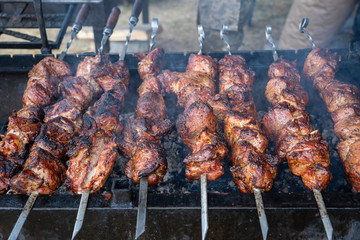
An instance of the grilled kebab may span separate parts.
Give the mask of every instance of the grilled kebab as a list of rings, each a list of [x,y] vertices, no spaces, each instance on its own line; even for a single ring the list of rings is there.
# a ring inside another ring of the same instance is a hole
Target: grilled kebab
[[[82,129],[86,129],[90,131],[97,128],[90,119],[91,116],[84,120],[83,114],[93,100],[102,92],[107,90],[108,83],[112,80],[108,77],[110,71],[101,74],[101,70],[107,69],[107,67],[100,68],[99,66],[112,64],[107,56],[98,55],[94,61],[99,65],[95,67],[96,77],[90,76],[88,71],[91,66],[86,66],[82,71],[80,67],[87,63],[80,63],[76,77],[66,78],[59,88],[63,97],[61,100],[45,109],[45,119],[39,135],[36,139],[25,164],[23,171],[11,179],[11,188],[16,193],[30,193],[36,191],[41,194],[51,194],[64,182],[66,173],[65,161],[72,140],[81,133]],[[102,122],[103,129],[110,129],[112,125]],[[111,69],[111,74],[118,74],[116,70]],[[94,117],[101,119],[103,115],[98,114]],[[115,94],[122,90],[114,90]],[[106,116],[107,109],[103,109]],[[95,103],[94,108],[99,105]],[[104,102],[103,105],[108,105]]]
[[[328,111],[331,114],[334,125],[335,134],[340,141],[337,146],[337,150],[344,167],[345,172],[354,192],[360,192],[360,170],[359,166],[360,126],[360,105],[359,92],[358,88],[354,85],[342,82],[336,79],[335,75],[339,67],[340,57],[335,53],[331,53],[328,49],[315,48],[308,55],[304,64],[303,74],[307,80],[312,80],[314,86],[319,92],[321,97],[325,103]]]
[[[95,57],[87,57],[78,67],[77,74],[97,82],[100,85],[104,92],[101,96],[85,113],[82,118],[82,130],[79,136],[74,138],[70,145],[68,167],[66,174],[66,186],[70,188],[76,194],[82,193],[87,191],[91,193],[98,191],[104,184],[111,172],[114,164],[118,156],[118,148],[117,139],[120,135],[123,127],[119,119],[119,115],[123,108],[125,97],[127,93],[130,76],[129,70],[124,61],[119,61],[113,64],[110,60],[108,55],[103,54],[99,54]]]
[[[266,138],[262,132],[257,116],[256,107],[251,92],[255,74],[246,64],[244,59],[238,55],[227,55],[219,61],[219,90],[222,100],[229,109],[223,108],[225,138],[232,150],[231,161],[232,165],[231,170],[234,180],[241,192],[246,193],[253,192],[255,188],[265,191],[270,190],[276,175],[276,170],[277,158],[266,154],[268,143]],[[217,106],[213,106],[215,110]]]
[[[297,71],[295,62],[291,62],[283,59],[279,59],[270,65],[268,73],[270,80],[267,84],[265,94],[267,99],[273,106],[263,117],[262,121],[266,135],[273,141],[276,141],[276,153],[282,159],[287,159],[289,167],[293,174],[297,176],[301,176],[302,180],[307,187],[312,190],[321,190],[325,189],[332,177],[331,173],[329,169],[330,162],[327,142],[323,139],[319,130],[314,130],[311,124],[309,115],[305,112],[305,108],[308,103],[308,94],[300,84],[300,76]]]
[[[208,181],[212,181],[222,176],[224,172],[222,161],[228,153],[228,150],[225,143],[217,132],[218,128],[217,118],[214,113],[213,108],[209,105],[212,98],[214,98],[216,88],[215,83],[215,77],[217,73],[217,66],[216,61],[209,56],[192,54],[189,58],[186,72],[182,73],[165,70],[160,74],[158,78],[168,93],[176,93],[179,106],[185,109],[182,115],[177,122],[177,128],[182,141],[190,148],[191,152],[184,160],[186,167],[185,173],[187,178],[191,180],[200,179],[200,174],[206,174]]]
[[[166,157],[164,151],[161,141],[161,137],[169,133],[172,129],[172,125],[171,121],[167,119],[167,113],[161,85],[157,79],[160,69],[164,53],[163,49],[156,48],[147,55],[138,53],[137,57],[141,60],[138,64],[138,70],[142,83],[138,89],[139,97],[134,115],[128,120],[125,126],[122,139],[119,144],[120,149],[129,160],[126,166],[125,172],[128,177],[133,179],[133,181],[139,183],[141,177],[148,177],[148,184],[152,185],[161,182],[166,173],[167,165]]]
[[[4,193],[9,187],[11,177],[22,168],[31,145],[40,132],[41,126],[43,122],[44,114],[43,108],[52,104],[58,96],[58,86],[62,81],[64,77],[73,75],[73,70],[67,63],[52,57],[46,57],[37,64],[33,68],[28,75],[29,79],[22,98],[23,104],[23,108],[18,111],[13,113],[9,118],[9,122],[6,134],[0,143],[0,193]]]

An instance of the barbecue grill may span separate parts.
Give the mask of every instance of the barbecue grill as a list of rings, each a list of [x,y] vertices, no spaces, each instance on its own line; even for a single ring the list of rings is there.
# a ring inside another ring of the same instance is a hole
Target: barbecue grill
[[[163,142],[168,160],[168,173],[160,184],[149,188],[148,198],[147,229],[141,239],[199,239],[201,235],[200,206],[200,182],[186,180],[182,161],[189,151],[181,141],[175,129]],[[300,178],[291,173],[286,162],[278,166],[278,173],[271,191],[262,193],[269,224],[268,239],[325,239],[326,236],[315,200],[312,192],[305,187]],[[139,186],[126,178],[122,171],[127,160],[120,156],[111,175],[100,193],[90,195],[87,212],[82,230],[78,234],[78,239],[134,239],[135,233]],[[360,226],[360,195],[352,192],[335,148],[338,141],[334,134],[332,120],[323,102],[308,81],[304,86],[309,94],[310,100],[307,110],[311,116],[313,126],[321,131],[325,140],[329,143],[333,179],[323,193],[323,195],[334,230],[334,239],[357,239],[356,231]],[[240,193],[232,179],[227,162],[224,176],[213,182],[208,182],[209,226],[208,239],[261,239],[261,233],[253,195]],[[75,195],[64,187],[60,187],[54,195],[40,195],[20,234],[24,239],[66,239],[70,238],[80,199],[80,195]],[[0,123],[2,134],[6,131],[7,119],[13,110],[22,108],[21,97],[27,83],[27,72],[37,63],[48,55],[30,55],[0,56],[0,101],[2,105],[0,112]],[[264,95],[266,84],[268,80],[267,71],[273,60],[271,51],[263,51],[247,52],[232,52],[241,55],[246,59],[247,63],[256,73],[253,89],[253,94],[257,109],[260,118],[270,106]],[[28,196],[8,194],[0,195],[0,223],[0,239],[8,236]],[[337,78],[360,87],[357,75],[360,65],[359,58],[346,49],[334,49],[342,58]],[[138,60],[131,55],[127,55],[125,60],[130,69],[131,77],[129,92],[121,119],[126,120],[134,111],[138,95],[136,91],[141,82],[136,68]],[[185,71],[189,53],[165,53],[165,68],[174,71]],[[292,60],[297,60],[297,66],[300,71],[310,49],[296,51],[284,50],[278,52],[279,56]],[[176,97],[168,94],[165,99],[170,120],[176,121],[181,110],[176,105]],[[76,69],[78,63],[90,54],[67,54],[64,60]],[[220,59],[227,53],[219,52],[208,55]],[[119,59],[119,55],[111,55],[113,62]],[[269,152],[274,153],[274,146],[270,145]]]

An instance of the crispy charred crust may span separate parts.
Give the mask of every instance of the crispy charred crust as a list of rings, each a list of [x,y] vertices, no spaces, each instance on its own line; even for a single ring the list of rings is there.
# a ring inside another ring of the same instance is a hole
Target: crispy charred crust
[[[241,192],[248,193],[253,192],[255,188],[264,191],[270,191],[276,176],[276,171],[278,162],[278,158],[266,154],[268,144],[267,140],[262,132],[260,125],[257,119],[256,108],[251,93],[252,86],[254,79],[255,73],[245,64],[245,60],[240,56],[236,55],[228,55],[219,61],[219,69],[220,77],[219,90],[223,97],[223,101],[228,103],[229,108],[227,111],[223,110],[224,114],[224,132],[225,138],[232,151],[230,160],[231,164],[230,170],[233,176],[234,181]]]
[[[184,108],[184,112],[177,122],[177,127],[179,134],[185,145],[189,147],[191,152],[184,160],[186,167],[185,173],[187,178],[191,180],[199,179],[201,174],[206,173],[208,181],[212,181],[217,179],[223,175],[224,171],[222,161],[228,153],[225,143],[217,133],[218,127],[217,117],[222,121],[228,107],[227,103],[222,104],[221,100],[225,96],[215,96],[216,87],[214,78],[217,74],[217,64],[215,60],[208,56],[192,54],[190,55],[187,67],[187,71],[183,73],[173,72],[166,70],[157,77],[167,92],[176,94],[179,106]]]
[[[166,173],[167,165],[166,157],[160,140],[162,136],[171,132],[173,125],[167,117],[165,102],[163,98],[163,91],[160,83],[157,78],[162,64],[162,60],[164,53],[164,49],[155,49],[147,55],[139,54],[136,56],[141,60],[138,64],[138,72],[143,82],[138,89],[139,97],[134,116],[129,119],[126,124],[123,133],[123,138],[118,140],[119,148],[129,160],[124,171],[128,178],[132,178],[134,182],[139,183],[141,177],[148,177],[148,183],[151,185],[161,182]]]
[[[29,194],[33,192],[33,191],[37,191],[41,194],[51,194],[55,192],[55,191],[65,179],[65,173],[66,169],[63,163],[57,159],[50,153],[40,148],[34,148],[31,152],[29,157],[24,166],[24,170],[12,178],[10,182],[13,192],[19,194]]]
[[[97,56],[86,58],[83,62],[79,64],[77,75],[83,77],[96,86],[95,82],[100,86],[104,92],[101,96],[82,116],[82,130],[80,136],[73,139],[70,143],[70,150],[66,153],[69,158],[65,184],[72,191],[77,194],[87,191],[91,193],[99,191],[104,184],[111,172],[115,161],[118,156],[118,150],[117,141],[123,129],[123,127],[119,119],[119,115],[122,110],[126,94],[129,81],[129,69],[123,61],[112,64],[108,56],[109,55],[99,54]]]
[[[6,135],[3,138],[0,143],[0,153],[4,158],[1,162],[1,167],[0,180],[1,189],[7,189],[9,185],[9,178],[13,176],[23,165],[29,152],[29,149],[40,132],[44,117],[44,113],[43,108],[53,103],[58,96],[57,86],[62,82],[64,77],[72,75],[73,71],[69,64],[52,57],[47,57],[40,61],[28,74],[29,79],[23,95],[23,108],[18,111],[13,113],[9,118],[9,122]],[[2,193],[6,190],[0,190]]]
[[[282,159],[287,159],[290,169],[294,175],[301,176],[303,183],[311,190],[315,189],[324,190],[332,178],[330,170],[329,171],[330,161],[327,142],[322,138],[321,134],[318,130],[314,130],[311,124],[309,115],[305,112],[305,108],[308,102],[308,95],[300,85],[300,76],[295,67],[295,62],[290,62],[283,59],[279,59],[270,66],[268,74],[271,79],[266,88],[266,97],[273,106],[263,117],[262,121],[265,132],[273,141],[276,141],[276,151],[278,156]]]
[[[340,141],[337,146],[337,150],[344,168],[345,172],[354,192],[360,192],[360,170],[359,166],[360,142],[360,124],[359,105],[360,107],[359,91],[357,87],[351,84],[345,83],[335,79],[335,75],[339,67],[340,57],[326,49],[314,48],[309,54],[304,64],[303,73],[307,80],[312,80],[314,86],[319,92],[320,96],[325,103],[328,111],[331,114],[334,124],[335,135],[339,138]],[[312,170],[317,172],[317,178],[326,179],[326,175],[321,167]]]

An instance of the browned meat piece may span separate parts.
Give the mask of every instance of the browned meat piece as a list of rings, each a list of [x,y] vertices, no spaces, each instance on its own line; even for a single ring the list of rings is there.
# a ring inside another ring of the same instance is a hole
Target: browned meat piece
[[[10,185],[10,179],[17,171],[21,169],[21,164],[18,164],[18,160],[16,161],[15,161],[12,159],[6,158],[0,154],[0,194],[5,193],[8,189]]]
[[[89,80],[91,79],[96,81],[102,88],[105,91],[112,90],[114,85],[121,84],[125,84],[125,86],[128,86],[130,77],[130,73],[124,61],[119,61],[115,63],[111,63],[109,56],[101,53],[93,57],[86,57],[78,66],[76,76],[81,76]]]
[[[199,179],[202,173],[206,173],[208,182],[215,180],[223,175],[224,171],[221,160],[226,157],[228,150],[220,137],[216,134],[217,120],[210,106],[202,101],[197,101],[190,105],[184,112],[177,124],[178,131],[183,142],[191,149],[192,153],[187,156],[184,160],[186,167],[186,177],[189,179]]]
[[[93,82],[93,79],[80,77],[73,77],[71,78],[66,78],[64,82],[59,87],[63,99],[45,109],[46,112],[44,122],[40,133],[37,137],[31,150],[30,156],[26,162],[24,170],[11,180],[11,188],[16,189],[15,193],[30,193],[34,191],[41,193],[52,193],[63,183],[66,169],[63,162],[67,159],[66,153],[69,149],[71,140],[76,136],[80,134],[82,129],[82,115],[91,102],[100,92],[100,86]],[[52,156],[45,159],[42,158],[46,156]]]
[[[78,143],[70,150],[69,154],[70,160],[68,165],[66,185],[75,193],[79,194],[85,191],[89,191],[91,193],[97,192],[104,184],[108,176],[112,170],[113,165],[118,155],[117,146],[113,139],[103,132],[99,132],[91,136],[89,140],[85,139],[84,137],[80,138]]]
[[[200,174],[207,174],[207,180],[212,181],[222,176],[224,172],[222,161],[228,153],[228,149],[223,141],[217,133],[218,124],[215,114],[220,118],[223,118],[226,111],[227,105],[219,103],[220,96],[215,97],[215,93],[216,87],[214,79],[217,73],[216,61],[208,56],[191,54],[189,58],[186,73],[171,72],[166,69],[158,78],[168,93],[176,93],[178,100],[178,105],[185,109],[177,124],[178,131],[184,143],[189,147],[192,152],[185,158],[184,162],[186,165],[186,177],[189,179],[200,179]],[[215,113],[210,105],[211,103],[216,109]]]
[[[116,136],[120,134],[123,128],[118,116],[121,111],[123,107],[123,102],[118,101],[113,91],[108,91],[103,94],[99,100],[94,103],[94,105],[87,110],[83,117],[83,135],[89,136],[100,130],[104,131],[110,136]],[[125,95],[127,91],[125,89],[122,93]]]
[[[307,78],[308,80],[312,80],[315,88],[319,91],[320,96],[324,101],[328,110],[331,114],[334,123],[335,133],[340,141],[336,147],[343,165],[345,172],[354,192],[360,192],[360,119],[360,106],[359,91],[357,87],[353,85],[345,83],[335,79],[335,75],[338,69],[340,58],[336,55],[325,49],[316,48],[310,52],[304,64],[303,73]]]
[[[355,137],[353,138],[349,138],[345,140],[340,142],[337,146],[337,150],[338,152],[344,168],[345,172],[354,192],[360,192],[360,165],[359,161],[360,147],[360,139],[359,137]]]
[[[272,64],[269,69],[269,76],[271,79],[266,88],[266,97],[273,106],[263,117],[262,121],[263,123],[264,131],[271,140],[276,142],[276,152],[280,159],[287,159],[289,167],[293,174],[297,176],[301,176],[303,182],[311,190],[315,189],[324,190],[332,178],[329,168],[330,162],[327,143],[322,137],[320,132],[311,126],[309,115],[305,112],[305,108],[308,101],[308,95],[300,85],[300,77],[295,67],[295,62],[289,62],[283,59],[280,59]]]
[[[164,49],[155,49],[146,56],[140,53],[137,57],[141,60],[138,64],[138,72],[143,82],[138,89],[139,97],[134,116],[127,121],[122,138],[119,144],[120,149],[129,160],[126,166],[125,173],[127,177],[132,178],[134,182],[139,183],[141,177],[148,177],[148,183],[151,185],[161,182],[166,173],[167,165],[166,157],[164,151],[161,141],[161,137],[170,132],[172,128],[172,124],[167,118],[167,113],[165,103],[162,94],[162,89],[160,84],[156,78],[159,73],[164,53]]]
[[[303,71],[302,73],[305,77],[305,79],[310,80],[314,80],[317,76],[322,75],[326,76],[332,79],[333,79],[335,75],[338,70],[338,64],[341,59],[337,54],[332,54],[328,49],[316,48],[310,52],[305,61]]]
[[[24,108],[14,113],[9,117],[9,121],[7,133],[0,143],[0,152],[7,158],[16,158],[25,159],[29,145],[33,142],[35,138],[38,134],[40,130],[43,117],[43,112],[40,107],[36,106],[37,107],[30,107]]]
[[[262,133],[260,125],[257,119],[256,107],[252,98],[251,91],[255,73],[245,64],[245,60],[240,55],[227,55],[219,61],[219,81],[220,79],[219,89],[220,93],[227,98],[223,100],[229,102],[230,109],[225,112],[224,124],[224,132],[225,138],[232,150],[231,161],[232,165],[231,170],[234,180],[240,191],[246,193],[253,192],[255,188],[265,191],[271,190],[276,174],[276,169],[277,159],[269,155],[265,154],[267,150],[268,144],[267,140]]]
[[[73,75],[73,71],[71,67],[67,63],[52,57],[45,58],[36,65],[34,67],[29,73],[29,79],[25,90],[23,96],[23,107],[34,106],[38,105],[43,106],[50,105],[55,98],[57,94],[57,85],[61,82],[63,77]]]
[[[97,101],[82,115],[82,130],[79,137],[74,138],[74,141],[70,143],[71,147],[68,153],[69,158],[65,184],[76,194],[86,192],[94,193],[101,189],[111,172],[114,164],[118,156],[118,147],[115,139],[121,134],[123,127],[119,119],[119,115],[123,107],[129,81],[129,70],[124,62],[111,63],[109,55],[99,54],[97,56],[85,58],[83,62],[79,64],[78,69],[77,76],[81,76],[90,81],[96,81],[101,87],[105,91]]]
[[[47,151],[57,159],[62,160],[66,157],[66,153],[69,149],[68,145],[74,136],[75,136],[80,132],[80,128],[77,127],[70,119],[59,116],[59,117],[53,119],[42,126],[41,132],[36,139],[34,143],[33,148],[40,148]]]
[[[28,73],[29,79],[23,95],[23,109],[13,113],[9,118],[9,123],[6,134],[0,142],[0,154],[5,157],[1,160],[2,169],[0,173],[1,182],[4,183],[0,185],[0,192],[5,192],[8,188],[9,180],[22,166],[28,153],[28,150],[39,133],[44,117],[44,113],[43,108],[54,102],[58,95],[57,88],[59,83],[61,83],[64,77],[72,75],[73,71],[68,64],[52,57],[47,57],[34,66],[32,70]],[[7,185],[4,189],[3,187]]]
[[[280,59],[275,62],[271,64],[269,68],[268,75],[270,79],[277,78],[282,78],[289,79],[289,81],[294,81],[292,82],[300,83],[300,81],[301,77],[296,68],[296,63],[295,61],[291,62],[284,59]]]
[[[38,147],[32,149],[22,171],[11,179],[11,188],[14,193],[29,194],[36,191],[40,194],[50,194],[54,193],[57,188],[61,185],[65,178],[65,174],[66,168],[64,164],[48,152]]]
[[[66,77],[63,81],[59,86],[59,91],[62,96],[67,99],[77,107],[77,108],[82,109],[87,108],[89,104],[93,98],[98,96],[103,91],[101,87],[94,79],[81,77]]]

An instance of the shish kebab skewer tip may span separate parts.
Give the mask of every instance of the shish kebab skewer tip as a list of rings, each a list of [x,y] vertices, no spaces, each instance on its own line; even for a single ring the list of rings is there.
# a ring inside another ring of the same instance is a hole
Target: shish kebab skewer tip
[[[148,177],[142,177],[140,180],[139,198],[138,205],[137,219],[136,230],[135,239],[137,239],[145,232],[146,224],[146,215],[147,201],[148,181]],[[152,33],[150,41],[149,50],[150,51],[152,51],[155,44],[155,39],[157,35],[158,31],[158,19],[153,17],[151,27],[152,25]]]
[[[103,32],[103,36],[100,49],[98,50],[100,54],[103,50],[103,48],[106,43],[111,35],[115,27],[121,12],[119,8],[115,7],[114,7],[107,20],[107,22]],[[88,202],[89,196],[89,191],[84,191],[81,195],[80,205],[79,206],[75,223],[72,236],[72,240],[73,240],[81,229],[83,224],[85,214]]]
[[[83,4],[79,11],[77,15],[70,34],[70,40],[66,43],[66,47],[65,48],[58,57],[59,60],[63,60],[66,54],[77,34],[81,31],[83,23],[84,23],[88,15],[90,8],[88,4]],[[22,228],[22,227],[26,220],[28,215],[30,212],[39,194],[37,191],[31,193],[18,219],[8,239],[11,240],[16,240]]]
[[[327,212],[325,204],[322,196],[320,191],[316,189],[312,189],[313,192],[318,206],[321,217],[326,233],[328,239],[331,240],[332,238],[333,232],[333,228]],[[267,24],[265,33],[267,41],[272,45],[273,55],[274,61],[277,61],[278,57],[278,55],[276,51],[276,47],[271,35],[271,26]],[[309,33],[305,28],[307,27],[309,20],[308,18],[303,18],[299,25],[299,32],[304,33],[305,33],[313,47],[314,48],[316,47]]]

